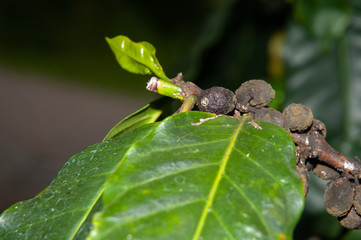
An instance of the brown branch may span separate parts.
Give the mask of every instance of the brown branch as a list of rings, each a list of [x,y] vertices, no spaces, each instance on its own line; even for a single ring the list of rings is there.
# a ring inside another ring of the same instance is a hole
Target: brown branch
[[[351,175],[357,178],[361,178],[361,164],[359,161],[350,159],[344,156],[331,147],[325,140],[321,134],[317,132],[313,132],[305,134],[291,133],[290,134],[295,144],[301,147],[301,149],[307,149],[306,152],[308,153],[302,152],[312,158],[317,158],[321,161],[333,167],[338,170]]]

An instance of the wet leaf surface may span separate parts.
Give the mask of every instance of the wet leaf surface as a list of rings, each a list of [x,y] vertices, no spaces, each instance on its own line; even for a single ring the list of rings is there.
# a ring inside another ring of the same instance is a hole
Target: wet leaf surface
[[[94,208],[100,209],[101,202],[98,202],[103,191],[105,182],[107,178],[116,168],[123,155],[137,140],[147,135],[151,129],[150,126],[129,133],[110,141],[107,141],[90,146],[83,151],[73,156],[69,159],[48,188],[47,188],[35,198],[17,203],[5,211],[0,216],[0,239],[7,239],[11,240],[18,239],[72,239],[75,234],[86,236],[89,231],[89,222],[85,221]]]
[[[165,120],[155,127],[153,132],[139,142],[125,154],[118,168],[108,181],[103,199],[103,211],[95,215],[94,228],[89,239],[238,239],[282,239],[290,239],[295,225],[303,208],[302,186],[295,170],[294,145],[287,132],[275,125],[260,121],[263,130],[257,129],[246,121],[225,116],[209,119],[199,124],[200,118],[206,119],[213,115],[199,112],[191,112],[176,115]]]
[[[265,122],[259,122],[262,129],[256,128],[246,120],[224,116],[214,117],[214,114],[198,112],[186,112],[169,117],[158,123],[147,124],[112,139],[91,146],[70,158],[49,187],[33,199],[17,203],[0,215],[0,239],[84,239],[89,235],[89,239],[237,239],[241,236],[245,239],[289,239],[303,208],[303,194],[301,184],[295,170],[294,145],[288,133],[278,126]]]

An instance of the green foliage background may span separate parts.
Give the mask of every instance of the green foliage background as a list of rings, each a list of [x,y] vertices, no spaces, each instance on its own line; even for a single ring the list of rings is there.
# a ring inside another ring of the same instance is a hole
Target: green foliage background
[[[259,0],[255,1],[234,0],[220,1],[155,1],[125,0],[117,2],[105,1],[101,2],[93,1],[82,2],[64,1],[58,4],[43,0],[34,2],[24,1],[2,1],[0,5],[0,62],[9,66],[56,74],[93,86],[101,86],[107,88],[128,90],[145,94],[143,77],[130,74],[120,69],[104,41],[104,36],[112,37],[121,33],[137,41],[145,40],[154,44],[160,61],[170,77],[180,71],[184,73],[186,80],[194,81],[201,87],[205,88],[216,85],[227,87],[234,91],[243,81],[256,78],[267,79],[277,91],[276,107],[280,108],[284,105],[293,102],[306,104],[313,110],[315,117],[325,122],[328,129],[327,139],[335,149],[350,157],[356,155],[361,156],[360,136],[361,126],[360,111],[361,67],[359,63],[361,59],[361,1],[351,0],[284,1],[280,0],[268,1]],[[326,183],[316,180],[308,198],[304,215],[295,234],[295,239],[304,239],[310,236],[317,236],[330,239],[358,239],[357,232],[346,233],[338,224],[337,220],[325,214],[322,204],[322,189]],[[274,39],[280,40],[280,45],[271,45]]]

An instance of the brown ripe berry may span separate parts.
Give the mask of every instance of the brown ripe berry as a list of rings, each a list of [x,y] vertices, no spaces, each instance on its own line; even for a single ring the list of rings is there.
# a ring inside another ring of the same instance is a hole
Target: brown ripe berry
[[[276,110],[271,108],[268,108],[264,107],[266,108],[256,109],[255,108],[254,114],[254,118],[255,120],[264,121],[270,122],[275,124],[284,128],[287,128],[286,120],[285,119],[283,115],[283,114]]]
[[[269,84],[263,80],[250,80],[243,83],[235,92],[237,100],[237,108],[242,112],[247,112],[249,106],[257,108],[261,108],[266,106],[272,101],[275,96],[275,92],[272,88],[270,84]]]
[[[346,228],[349,229],[359,229],[361,226],[361,217],[355,210],[353,206],[350,211],[349,211],[347,215],[339,219],[341,225]]]
[[[353,204],[354,204],[355,209],[358,213],[359,214],[361,215],[361,185],[358,185],[355,189],[355,196]]]
[[[339,178],[340,174],[336,170],[329,166],[321,163],[317,163],[312,170],[313,170],[313,173],[319,177],[325,180],[333,180]]]
[[[324,201],[326,210],[330,215],[338,217],[343,216],[349,211],[353,203],[354,195],[353,189],[350,183],[347,179],[343,178],[337,178],[339,179],[329,182],[326,188],[324,195]]]
[[[295,104],[293,103],[288,106],[284,109],[283,114],[285,116],[288,126],[292,132],[293,131],[302,132],[310,127],[313,121],[313,115],[311,110],[307,107],[301,104]]]
[[[219,114],[226,114],[234,110],[236,101],[235,96],[233,92],[225,88],[221,87],[213,87],[202,91],[201,95],[198,99],[196,103],[200,111],[209,112]]]

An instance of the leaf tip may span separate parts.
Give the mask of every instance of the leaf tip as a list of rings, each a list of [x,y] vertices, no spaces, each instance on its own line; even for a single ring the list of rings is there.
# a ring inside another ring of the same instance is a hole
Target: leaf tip
[[[106,36],[105,35],[105,39],[108,44],[110,44],[111,38],[110,38]]]

